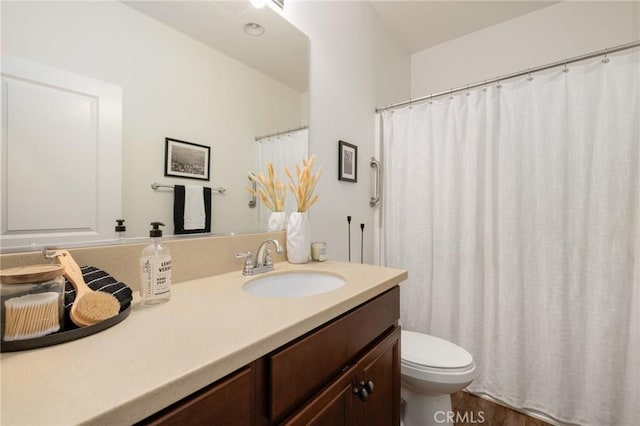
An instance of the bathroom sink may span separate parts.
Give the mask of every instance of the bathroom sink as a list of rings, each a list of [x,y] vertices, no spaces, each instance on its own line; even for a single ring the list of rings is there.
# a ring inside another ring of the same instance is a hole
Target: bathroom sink
[[[341,287],[345,284],[345,280],[341,277],[337,275],[328,273],[312,271],[286,271],[288,272],[275,273],[256,277],[247,282],[243,286],[243,290],[248,293],[259,296],[266,297],[300,297],[316,295],[332,291]]]

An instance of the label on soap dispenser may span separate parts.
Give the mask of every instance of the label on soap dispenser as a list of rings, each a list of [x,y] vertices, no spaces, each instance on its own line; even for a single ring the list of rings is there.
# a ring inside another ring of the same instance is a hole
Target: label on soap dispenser
[[[171,256],[150,256],[140,258],[141,266],[141,289],[143,293],[143,296],[154,296],[169,292],[171,285]]]

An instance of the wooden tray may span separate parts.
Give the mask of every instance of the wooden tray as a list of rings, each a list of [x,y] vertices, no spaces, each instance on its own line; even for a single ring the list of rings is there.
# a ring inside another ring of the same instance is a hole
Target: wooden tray
[[[131,306],[130,306],[116,316],[94,325],[55,333],[45,336],[37,338],[2,342],[0,344],[0,352],[11,352],[34,349],[55,345],[75,340],[97,333],[113,326],[124,320],[130,314]]]

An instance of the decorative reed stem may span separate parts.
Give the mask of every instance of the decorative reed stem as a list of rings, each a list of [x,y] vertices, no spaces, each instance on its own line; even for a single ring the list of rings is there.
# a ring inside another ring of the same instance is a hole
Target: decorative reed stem
[[[296,199],[298,212],[307,212],[311,206],[315,204],[318,198],[318,195],[313,195],[317,182],[322,173],[322,167],[319,168],[317,172],[313,175],[313,166],[315,158],[315,154],[308,159],[309,160],[303,159],[303,168],[296,164],[296,169],[297,179],[295,179],[291,171],[285,166],[285,172],[289,179],[289,188]]]

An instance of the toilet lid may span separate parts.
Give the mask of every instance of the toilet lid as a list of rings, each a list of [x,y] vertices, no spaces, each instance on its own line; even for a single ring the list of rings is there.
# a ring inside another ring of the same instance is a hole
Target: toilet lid
[[[473,359],[471,354],[461,347],[441,338],[420,333],[402,330],[401,335],[401,357],[403,362],[407,361],[410,363],[427,367],[450,369],[455,369],[467,367],[473,363]]]

